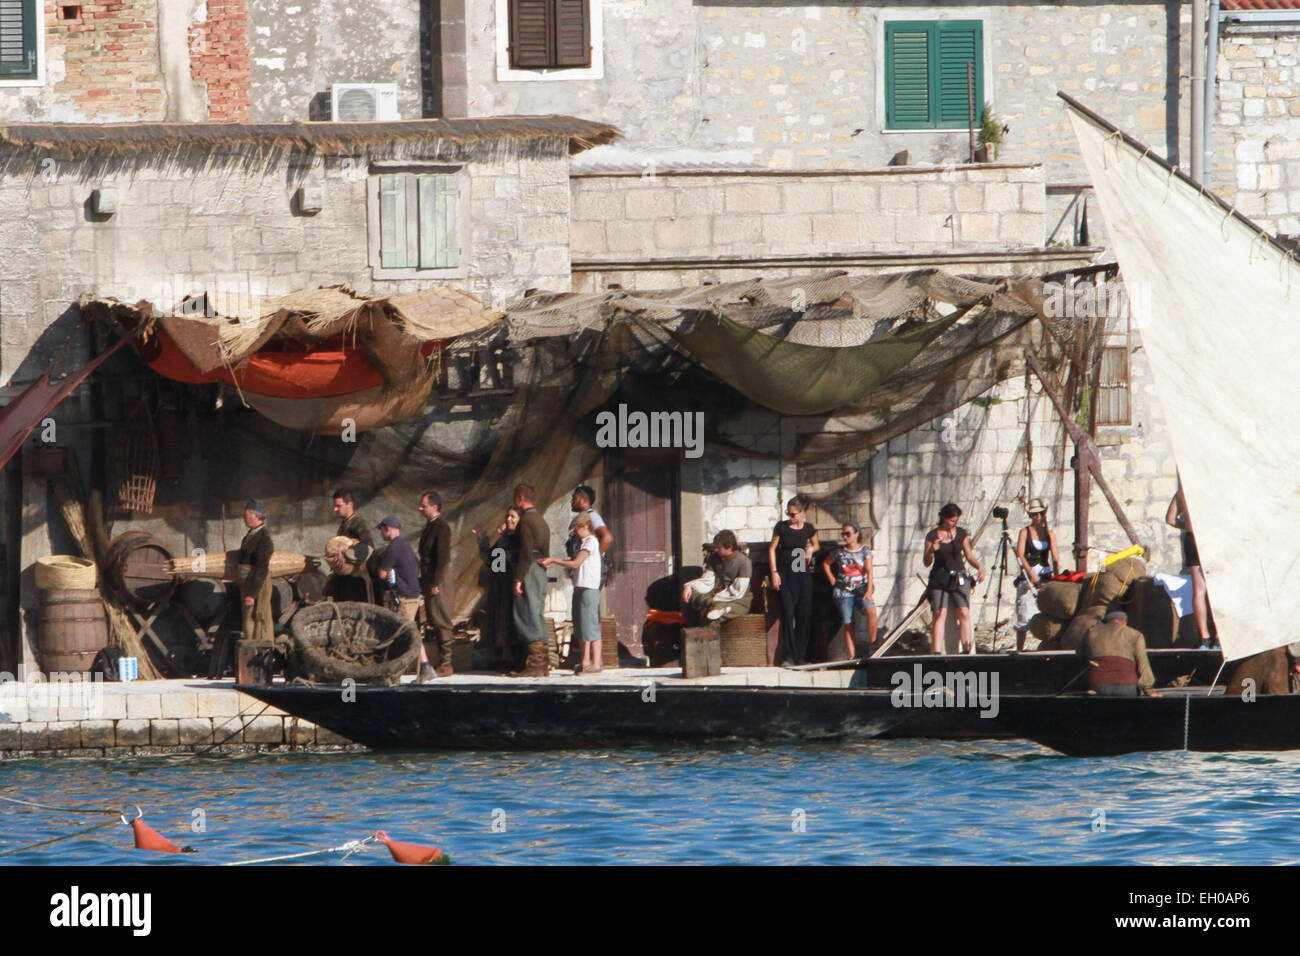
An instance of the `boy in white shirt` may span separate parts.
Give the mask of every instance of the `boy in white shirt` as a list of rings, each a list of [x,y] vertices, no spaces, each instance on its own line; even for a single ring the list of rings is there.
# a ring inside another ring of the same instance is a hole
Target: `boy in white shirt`
[[[579,537],[579,549],[572,559],[563,559],[549,557],[538,560],[545,569],[556,565],[572,569],[574,585],[572,604],[573,639],[582,642],[583,654],[579,672],[584,673],[601,673],[602,665],[601,630],[599,612],[601,563],[598,543],[591,518],[587,515],[581,515],[573,529]]]

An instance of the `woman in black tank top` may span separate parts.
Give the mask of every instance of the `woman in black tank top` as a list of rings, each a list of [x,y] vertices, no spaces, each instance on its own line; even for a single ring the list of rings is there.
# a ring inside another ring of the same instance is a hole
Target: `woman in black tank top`
[[[1052,574],[1062,569],[1055,535],[1047,523],[1047,507],[1040,498],[1031,498],[1025,507],[1030,517],[1030,524],[1021,529],[1016,546],[1016,554],[1023,571],[1016,579],[1016,651],[1023,651],[1030,620],[1038,613],[1036,588]]]
[[[973,626],[969,609],[970,580],[964,562],[968,562],[977,569],[979,584],[985,580],[985,571],[974,554],[967,530],[956,525],[962,511],[955,503],[948,503],[939,511],[939,526],[926,535],[923,562],[931,571],[926,593],[933,610],[932,637],[932,654],[944,653],[944,631],[949,607],[955,608],[960,626],[960,646],[963,653],[974,653]]]

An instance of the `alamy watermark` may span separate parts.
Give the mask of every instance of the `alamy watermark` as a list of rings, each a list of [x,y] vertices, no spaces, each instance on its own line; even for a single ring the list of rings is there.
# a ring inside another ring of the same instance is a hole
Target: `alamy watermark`
[[[601,448],[671,448],[684,449],[685,458],[696,459],[703,455],[704,412],[659,411],[653,412],[629,411],[627,404],[619,404],[617,411],[601,411],[596,416],[596,445]]]
[[[104,715],[104,675],[97,673],[93,675],[80,672],[51,672],[47,676],[38,672],[28,677],[23,666],[19,665],[17,676],[9,672],[0,672],[0,715],[8,713],[18,704],[24,704],[28,711],[55,708],[59,711],[59,719],[98,719]]]
[[[999,712],[999,673],[983,671],[928,671],[918,662],[910,671],[897,671],[891,677],[891,703],[897,708],[979,708],[981,718],[995,718]]]

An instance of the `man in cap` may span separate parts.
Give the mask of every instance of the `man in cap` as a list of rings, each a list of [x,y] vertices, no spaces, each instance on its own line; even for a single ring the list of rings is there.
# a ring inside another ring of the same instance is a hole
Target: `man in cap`
[[[269,566],[274,547],[269,530],[266,525],[266,505],[259,499],[251,499],[246,504],[243,519],[248,530],[241,543],[237,561],[242,602],[242,635],[245,640],[274,640],[274,624],[271,611],[271,586]]]
[[[449,571],[451,563],[451,528],[441,514],[442,499],[436,491],[427,491],[420,497],[419,512],[426,517],[426,525],[421,534],[418,547],[419,584],[424,603],[426,629],[434,633],[438,649],[438,659],[435,672],[437,677],[452,676],[451,655],[453,628],[450,612],[452,605],[449,589]],[[422,666],[421,676],[424,680],[426,672]]]
[[[422,602],[417,556],[410,544],[402,537],[400,520],[395,516],[384,517],[377,527],[381,536],[389,543],[378,564],[379,576],[384,585],[395,598],[399,612],[409,621],[415,622]],[[422,639],[420,649],[420,669],[419,682],[423,683],[436,677]]]
[[[1135,697],[1145,693],[1151,696],[1161,696],[1151,692],[1155,682],[1147,656],[1144,638],[1141,632],[1127,626],[1127,615],[1121,610],[1112,610],[1106,614],[1102,622],[1091,627],[1076,648],[1076,654],[1090,662],[1089,676],[1090,690],[1102,696]]]
[[[336,536],[349,538],[357,542],[338,555],[331,557],[330,562],[334,573],[331,583],[331,594],[337,600],[344,601],[373,602],[373,590],[366,562],[375,550],[374,537],[367,523],[357,512],[353,494],[344,488],[333,493],[333,511],[341,520]]]

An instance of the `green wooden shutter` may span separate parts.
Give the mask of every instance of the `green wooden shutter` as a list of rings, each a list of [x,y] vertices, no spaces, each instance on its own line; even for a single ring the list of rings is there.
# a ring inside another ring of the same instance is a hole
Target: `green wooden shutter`
[[[941,21],[938,25],[938,60],[939,71],[938,114],[933,125],[944,127],[966,127],[970,121],[970,97],[968,85],[967,64],[973,64],[974,108],[974,122],[979,123],[983,105],[982,48],[982,25],[980,21]]]
[[[553,65],[554,54],[552,25],[553,19],[551,6],[554,0],[509,0],[510,42],[510,58],[512,68],[544,68]]]
[[[0,0],[0,78],[13,79],[37,77],[37,20],[35,0]]]
[[[555,65],[561,67],[590,67],[591,61],[589,0],[555,0]]]
[[[931,113],[932,94],[931,87],[931,51],[937,44],[932,41],[937,32],[935,23],[885,23],[886,126],[893,129],[923,128],[934,125]]]
[[[406,181],[407,177],[395,174],[379,176],[380,222],[380,245],[381,267],[386,268],[403,268],[415,263],[408,262]]]
[[[459,265],[458,220],[458,203],[459,193],[454,175],[430,174],[411,178],[418,179],[419,211],[419,267],[424,268],[451,268]]]

